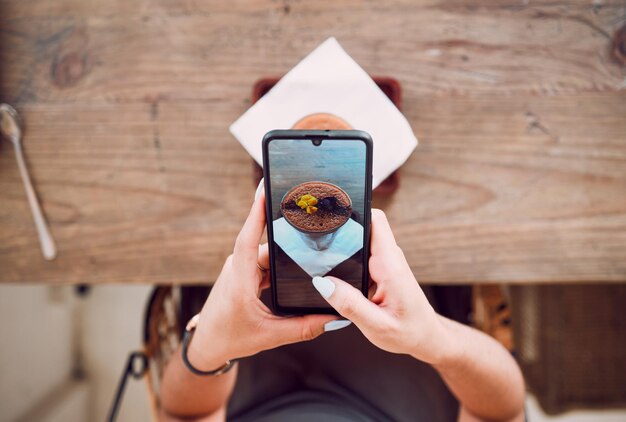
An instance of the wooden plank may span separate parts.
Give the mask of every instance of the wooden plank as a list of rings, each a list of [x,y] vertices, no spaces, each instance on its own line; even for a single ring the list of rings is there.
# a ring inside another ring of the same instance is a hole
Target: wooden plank
[[[399,241],[419,280],[431,283],[625,281],[626,275],[626,103],[622,92],[540,97],[533,95],[511,97],[407,96],[404,109],[422,143],[402,169],[400,190],[391,198],[375,198],[375,204],[386,209]],[[160,101],[155,104],[26,104],[20,109],[29,125],[24,148],[60,253],[54,262],[43,262],[10,147],[5,141],[0,146],[0,282],[36,281],[55,283],[143,282],[148,283],[190,282],[201,283],[215,279],[252,202],[251,158],[227,132],[226,124],[239,114],[238,103]]]
[[[34,102],[111,102],[152,101],[156,99],[227,102],[239,105],[240,112],[246,109],[250,86],[259,76],[283,73],[328,36],[335,35],[351,55],[371,73],[394,75],[403,83],[408,95],[549,95],[596,91],[616,91],[624,86],[625,70],[612,58],[611,37],[624,23],[626,12],[623,1],[594,6],[586,2],[534,4],[516,6],[516,2],[494,1],[480,7],[461,2],[386,2],[384,7],[362,2],[311,2],[276,4],[271,1],[212,3],[186,1],[174,2],[122,2],[65,0],[58,2],[1,2],[0,32],[4,48],[0,48],[0,90],[3,100],[18,104]]]
[[[214,278],[220,266],[213,265],[226,257],[252,200],[253,188],[250,174],[251,164],[243,149],[229,138],[213,136],[216,125],[225,130],[215,119],[205,119],[206,107],[193,105],[189,108],[179,104],[163,106],[162,117],[157,123],[154,109],[148,105],[75,107],[61,106],[34,106],[21,109],[29,125],[25,147],[32,173],[59,248],[59,257],[52,263],[42,262],[10,146],[3,142],[0,152],[0,186],[3,209],[0,213],[0,280],[5,281],[52,281],[56,282],[127,281],[173,282],[177,280],[206,281]]]
[[[204,0],[200,2],[196,0],[139,0],[131,2],[120,0],[64,0],[60,2],[52,2],[45,0],[29,0],[27,4],[13,0],[0,0],[4,15],[11,18],[56,17],[102,17],[125,16],[131,17],[156,15],[169,16],[191,15],[196,14],[202,15],[227,12],[240,14],[251,13],[279,14],[286,16],[314,11],[321,11],[337,13],[347,13],[356,9],[369,10],[376,12],[385,9],[390,9],[406,11],[418,8],[439,8],[445,10],[465,10],[470,11],[493,10],[520,10],[541,7],[576,8],[593,10],[596,14],[607,7],[624,6],[623,0],[606,0],[591,2],[587,0],[537,0],[526,2],[515,0],[484,0],[480,2],[469,2],[465,0],[390,0],[381,5],[360,0],[346,0],[339,2],[332,0],[319,0],[315,2],[302,2],[290,0],[279,3],[269,0],[237,0],[226,2],[219,0]]]
[[[428,282],[446,282],[452,276],[457,282],[494,281],[523,282],[592,281],[596,280],[621,281],[626,279],[626,170],[626,104],[623,95],[576,95],[565,97],[494,99],[439,98],[435,101],[419,101],[408,108],[408,114],[421,137],[421,145],[402,170],[401,200],[392,200],[385,206],[397,225],[398,240],[415,272]]]

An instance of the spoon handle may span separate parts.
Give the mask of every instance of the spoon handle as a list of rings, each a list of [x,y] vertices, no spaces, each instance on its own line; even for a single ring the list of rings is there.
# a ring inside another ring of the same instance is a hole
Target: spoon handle
[[[22,151],[21,142],[14,142],[16,158],[21,177],[23,182],[27,197],[38,234],[43,255],[46,260],[53,260],[56,256],[56,247],[53,239],[50,233],[31,182]]]

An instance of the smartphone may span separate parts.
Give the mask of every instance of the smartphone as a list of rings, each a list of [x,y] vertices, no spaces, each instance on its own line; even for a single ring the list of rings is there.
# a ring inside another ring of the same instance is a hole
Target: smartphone
[[[262,143],[268,241],[269,246],[272,311],[280,315],[323,314],[337,314],[311,285],[314,276],[335,276],[349,283],[367,295],[372,183],[372,139],[366,132],[353,130],[274,130],[265,135]]]

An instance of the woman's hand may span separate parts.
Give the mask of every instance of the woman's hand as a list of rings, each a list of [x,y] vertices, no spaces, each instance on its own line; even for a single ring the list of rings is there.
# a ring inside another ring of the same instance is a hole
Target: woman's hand
[[[521,371],[506,349],[485,334],[436,314],[415,279],[401,250],[397,245],[384,213],[379,210],[372,210],[371,256],[369,262],[370,275],[374,285],[370,292],[370,300],[364,297],[361,292],[343,281],[332,277],[314,278],[313,283],[322,296],[343,316],[353,322],[372,343],[387,351],[406,354],[433,365],[461,404],[460,420],[523,420],[524,384]]]
[[[369,260],[369,270],[372,283],[370,287],[370,301],[361,292],[347,283],[334,277],[317,277],[313,279],[313,284],[320,293],[342,316],[352,321],[373,344],[389,352],[410,354],[418,359],[432,364],[440,362],[451,349],[448,344],[450,340],[445,325],[429,303],[411,271],[402,251],[397,244],[386,217],[382,211],[373,208],[372,213],[371,256]]]
[[[268,268],[269,261],[267,244],[259,246],[265,225],[265,198],[262,193],[255,201],[248,217],[236,240],[233,254],[228,257],[218,278],[200,314],[200,319],[189,348],[189,358],[192,364],[202,370],[213,370],[223,365],[226,360],[248,356],[289,343],[310,340],[325,332],[325,324],[337,319],[337,316],[321,315],[311,315],[300,317],[280,317],[273,314],[259,299],[260,291],[269,285],[266,272],[259,268]],[[346,324],[342,322],[326,325],[326,332]]]

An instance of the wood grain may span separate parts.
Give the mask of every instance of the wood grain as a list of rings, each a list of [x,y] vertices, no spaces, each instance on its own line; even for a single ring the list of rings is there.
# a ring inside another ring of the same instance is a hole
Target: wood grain
[[[503,282],[581,282],[626,281],[626,69],[614,56],[613,35],[625,25],[626,6],[623,1],[606,1],[595,6],[583,1],[543,2],[526,6],[512,1],[467,2],[409,1],[386,2],[384,6],[352,0],[347,2],[241,2],[61,0],[57,2],[0,0],[0,99],[17,107],[26,122],[25,150],[34,181],[59,249],[58,259],[49,263],[42,259],[10,144],[0,141],[0,281],[66,283],[132,282],[153,283],[204,283],[215,279],[251,204],[253,189],[250,159],[226,129],[248,106],[251,86],[258,77],[284,73],[327,36],[333,35],[369,73],[394,75],[403,85],[404,110],[421,144],[402,170],[400,190],[392,197],[374,199],[388,214],[399,242],[419,280],[431,283]]]

